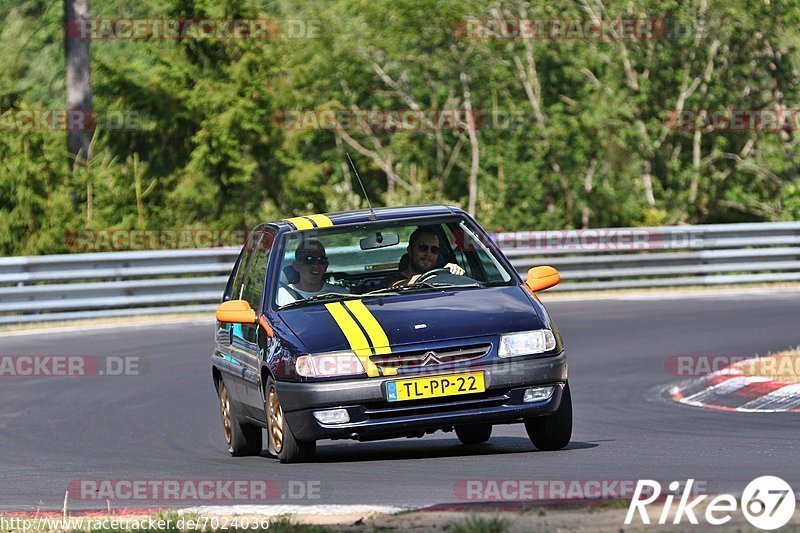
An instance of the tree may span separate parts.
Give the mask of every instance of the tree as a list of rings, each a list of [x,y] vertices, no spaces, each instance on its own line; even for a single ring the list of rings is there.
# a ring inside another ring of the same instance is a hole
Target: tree
[[[67,128],[67,149],[70,156],[70,168],[77,164],[84,164],[91,159],[91,142],[93,131],[93,115],[91,74],[90,39],[81,33],[81,21],[89,19],[89,0],[64,0],[65,53],[66,73],[66,110],[81,112],[83,127]],[[91,182],[88,186],[89,203],[91,201]]]

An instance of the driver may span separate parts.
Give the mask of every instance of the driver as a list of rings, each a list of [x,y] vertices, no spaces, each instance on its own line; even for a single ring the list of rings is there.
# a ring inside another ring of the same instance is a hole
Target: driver
[[[323,245],[318,239],[308,239],[300,242],[295,252],[295,259],[292,266],[299,275],[299,281],[279,288],[277,297],[278,305],[282,306],[297,300],[321,294],[329,293],[350,294],[350,292],[346,287],[334,285],[326,282],[324,276],[329,266],[329,262]]]
[[[415,282],[420,275],[437,268],[441,246],[437,232],[431,226],[420,226],[410,234],[407,250],[409,262],[406,268],[390,275],[383,279],[381,283],[381,287],[387,287],[401,284],[401,283],[409,285]],[[465,269],[454,263],[449,263],[444,266],[452,275],[464,275]]]

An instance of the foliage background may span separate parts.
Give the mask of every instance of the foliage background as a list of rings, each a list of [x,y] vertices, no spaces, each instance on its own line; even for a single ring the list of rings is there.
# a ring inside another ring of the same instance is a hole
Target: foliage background
[[[800,181],[798,177],[798,120],[779,131],[676,131],[664,125],[669,113],[682,109],[798,109],[800,10],[797,1],[634,0],[622,3],[593,0],[543,2],[455,0],[294,0],[140,0],[93,0],[92,18],[270,18],[303,20],[316,29],[315,38],[226,41],[92,41],[93,103],[98,114],[134,111],[144,118],[140,131],[97,131],[90,168],[69,171],[64,132],[0,129],[0,255],[69,252],[69,232],[84,229],[250,228],[262,220],[359,207],[364,205],[345,162],[345,149],[353,155],[374,205],[444,202],[472,209],[485,228],[513,230],[800,219]],[[63,1],[55,0],[1,1],[0,6],[0,111],[65,108]],[[443,130],[438,132],[287,130],[276,119],[283,109],[389,109],[460,110],[515,113],[526,119],[513,129]],[[654,18],[681,21],[688,29],[675,38],[643,40],[473,40],[458,32],[465,17],[554,18]]]

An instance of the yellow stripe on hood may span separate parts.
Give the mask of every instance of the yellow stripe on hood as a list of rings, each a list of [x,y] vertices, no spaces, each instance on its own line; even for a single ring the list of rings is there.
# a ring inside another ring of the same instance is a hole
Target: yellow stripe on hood
[[[369,377],[376,377],[380,375],[378,368],[370,359],[372,353],[369,342],[357,323],[340,302],[324,304],[326,308],[334,319],[346,338],[355,355],[358,357]]]
[[[348,300],[344,304],[356,318],[367,333],[374,349],[377,355],[392,354],[389,341],[385,331],[371,312],[364,304],[362,300]],[[396,375],[398,371],[398,367],[379,367],[384,375]]]

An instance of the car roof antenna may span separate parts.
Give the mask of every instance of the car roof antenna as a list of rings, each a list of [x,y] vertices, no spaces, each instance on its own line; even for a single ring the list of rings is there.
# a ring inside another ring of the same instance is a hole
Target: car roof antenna
[[[372,207],[364,186],[362,181],[356,168],[348,152],[346,154],[351,166],[353,169],[358,180],[367,203],[369,207],[371,213],[370,218],[372,220],[378,220],[378,219]]]

